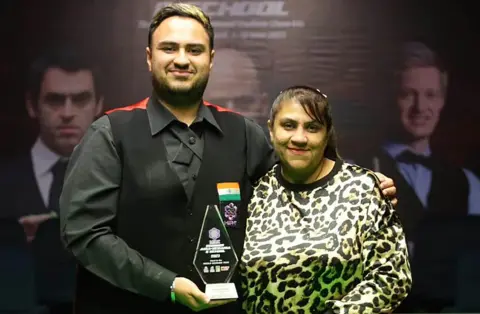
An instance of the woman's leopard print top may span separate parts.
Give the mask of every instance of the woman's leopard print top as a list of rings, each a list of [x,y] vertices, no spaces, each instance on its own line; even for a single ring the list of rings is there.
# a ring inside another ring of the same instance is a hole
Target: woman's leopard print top
[[[282,176],[279,165],[274,166],[257,184],[248,209],[247,234],[240,269],[243,275],[244,309],[249,313],[321,313],[329,309],[336,313],[391,313],[409,293],[412,283],[405,236],[399,219],[390,202],[384,198],[373,172],[338,160],[328,176],[312,184],[295,185],[285,181]]]

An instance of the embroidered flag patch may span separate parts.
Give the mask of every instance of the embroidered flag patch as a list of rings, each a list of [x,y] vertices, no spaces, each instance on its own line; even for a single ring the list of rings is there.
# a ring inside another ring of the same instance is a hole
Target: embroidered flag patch
[[[217,186],[218,193],[220,202],[236,201],[240,201],[241,199],[240,191],[240,187],[238,183],[234,182],[228,182],[224,183],[218,183]]]

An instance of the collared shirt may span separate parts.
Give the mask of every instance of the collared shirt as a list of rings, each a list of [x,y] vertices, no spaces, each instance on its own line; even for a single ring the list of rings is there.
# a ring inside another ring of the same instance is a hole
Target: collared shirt
[[[413,164],[397,161],[397,167],[407,182],[412,188],[423,205],[426,207],[432,181],[432,170],[425,166],[417,163]],[[468,213],[472,215],[480,215],[480,180],[470,171],[466,169],[463,169],[469,184],[470,189],[468,199]],[[410,149],[406,144],[390,143],[383,147],[386,152],[395,160],[402,153]],[[431,156],[431,151],[429,147],[427,150],[420,155],[427,157]]]
[[[180,180],[186,191],[187,196],[190,198],[193,192],[194,183],[201,165],[203,153],[204,141],[204,134],[206,127],[213,131],[222,133],[221,129],[214,118],[210,110],[205,106],[200,106],[197,116],[193,123],[189,126],[182,122],[178,121],[171,112],[152,97],[147,106],[147,113],[152,136],[159,133],[163,140],[167,153],[168,161],[176,172]]]
[[[111,127],[108,117],[104,116],[94,122],[87,131],[79,145],[75,148],[70,161],[60,202],[61,231],[63,240],[82,265],[101,278],[123,289],[159,300],[163,300],[170,295],[166,292],[177,274],[140,255],[114,234],[108,226],[116,217],[116,203],[121,182],[121,162],[114,144]],[[180,122],[156,101],[150,101],[147,106],[147,115],[152,136],[160,132],[166,147],[168,157],[188,191],[194,185],[191,180],[201,164],[203,152],[203,133],[208,132],[222,132],[209,108],[201,104],[196,121],[189,126]],[[269,170],[276,161],[274,152],[266,137],[263,129],[252,121],[245,118],[247,150],[246,155],[246,173],[253,182]],[[89,232],[101,228],[101,234]],[[88,206],[89,213],[84,212]],[[92,209],[97,210],[93,215]]]
[[[55,164],[61,157],[46,146],[39,136],[36,141],[32,147],[30,152],[32,160],[34,175],[43,201],[46,207],[48,206],[49,202],[49,198],[50,190],[53,179],[53,175],[51,169]]]

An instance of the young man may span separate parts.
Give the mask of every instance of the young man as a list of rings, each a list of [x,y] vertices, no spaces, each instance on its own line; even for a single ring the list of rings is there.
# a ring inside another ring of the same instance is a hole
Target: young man
[[[69,167],[61,200],[62,235],[66,244],[81,264],[78,273],[75,313],[184,313],[208,309],[208,313],[241,313],[241,302],[210,302],[204,292],[204,284],[193,264],[198,238],[206,207],[219,203],[218,183],[232,183],[239,187],[240,199],[232,223],[227,224],[228,233],[238,257],[242,253],[245,229],[246,209],[252,190],[253,183],[275,163],[274,154],[261,127],[246,118],[222,108],[203,102],[202,98],[213,62],[214,52],[214,34],[209,18],[196,6],[178,3],[163,8],[154,17],[150,26],[148,46],[146,50],[147,63],[152,76],[153,96],[135,105],[110,112],[92,125],[82,142],[75,151]],[[240,288],[239,277],[236,272],[231,280]],[[389,180],[387,186],[394,195],[393,182]],[[227,214],[222,206],[222,215]]]

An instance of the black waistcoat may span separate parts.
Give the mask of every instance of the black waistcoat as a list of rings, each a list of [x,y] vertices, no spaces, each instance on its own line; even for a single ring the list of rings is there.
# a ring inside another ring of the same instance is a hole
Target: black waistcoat
[[[383,151],[377,155],[380,166],[379,171],[385,175],[393,179],[397,188],[397,194],[398,202],[396,209],[404,227],[407,237],[412,240],[416,233],[422,231],[416,229],[425,217],[432,215],[465,216],[468,212],[468,199],[469,187],[467,179],[461,168],[454,167],[435,159],[432,160],[432,177],[430,189],[427,200],[427,208],[425,208],[412,188],[400,172],[395,161]],[[372,164],[362,163],[367,167],[372,167]]]
[[[33,253],[35,280],[38,301],[42,303],[71,302],[74,295],[75,261],[72,255],[66,251],[61,241],[59,232],[60,226],[58,219],[51,219],[39,225],[35,238],[30,246]],[[44,204],[35,175],[31,156],[30,154],[16,158],[2,174],[0,186],[4,182],[9,185],[2,192],[4,196],[0,216],[17,218],[25,215],[49,213],[49,209]]]
[[[193,261],[199,233],[207,204],[220,204],[216,184],[222,182],[239,182],[241,192],[241,203],[237,228],[227,228],[238,257],[242,255],[248,201],[252,192],[252,187],[246,172],[246,143],[244,118],[234,113],[221,111],[214,107],[210,108],[223,133],[205,132],[205,144],[201,167],[196,182],[192,198],[189,200],[177,175],[167,160],[167,155],[161,136],[152,136],[150,129],[146,110],[116,111],[109,115],[115,140],[123,165],[122,180],[117,212],[116,222],[113,228],[118,236],[139,253],[181,276],[193,280],[203,291],[204,285],[193,265]],[[179,304],[173,306],[168,296],[165,302],[158,302],[114,287],[80,267],[78,274],[76,312],[93,314],[98,313],[191,313],[187,308]],[[239,313],[240,300],[234,303],[204,312],[206,313]],[[240,296],[241,294],[238,274],[233,276]]]

